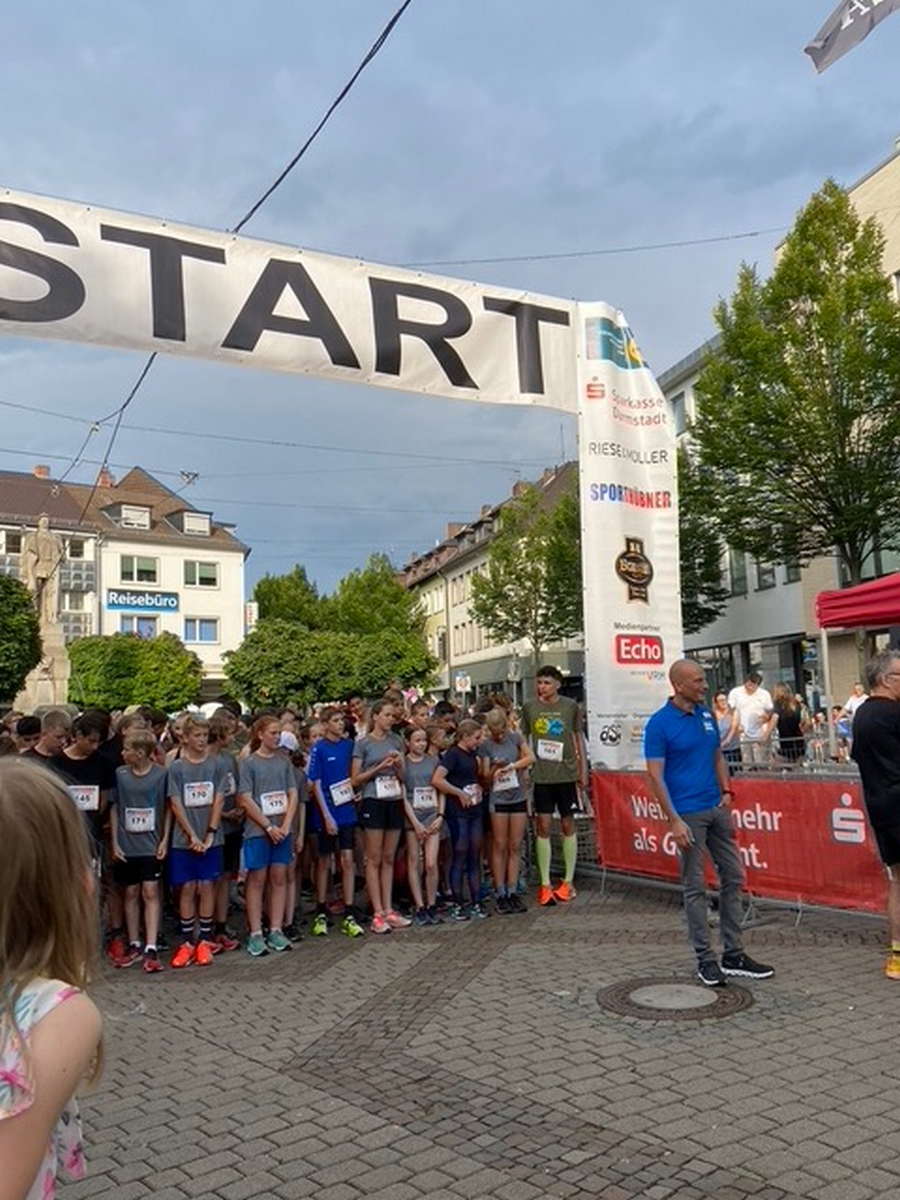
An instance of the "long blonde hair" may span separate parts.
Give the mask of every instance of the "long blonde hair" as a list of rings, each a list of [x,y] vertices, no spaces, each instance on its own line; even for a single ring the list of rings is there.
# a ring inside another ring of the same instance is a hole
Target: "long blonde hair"
[[[0,760],[0,917],[0,1027],[15,1028],[14,1009],[25,988],[36,978],[57,979],[83,991],[89,984],[96,961],[99,919],[86,830],[72,799],[58,778],[37,764],[17,758]],[[100,1071],[99,1052],[91,1075],[94,1079]]]

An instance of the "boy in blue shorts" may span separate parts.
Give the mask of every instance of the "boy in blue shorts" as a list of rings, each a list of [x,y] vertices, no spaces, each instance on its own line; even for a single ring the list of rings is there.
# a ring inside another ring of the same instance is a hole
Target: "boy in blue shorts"
[[[326,902],[331,855],[339,853],[344,911],[340,926],[341,932],[350,937],[360,937],[364,931],[353,914],[355,872],[354,853],[356,818],[353,787],[350,780],[353,751],[353,740],[345,736],[345,720],[340,708],[328,707],[323,710],[320,719],[325,735],[313,745],[308,764],[307,773],[314,800],[311,810],[311,831],[315,831],[317,846],[316,879],[317,908],[311,931],[313,936],[325,936],[328,930]]]

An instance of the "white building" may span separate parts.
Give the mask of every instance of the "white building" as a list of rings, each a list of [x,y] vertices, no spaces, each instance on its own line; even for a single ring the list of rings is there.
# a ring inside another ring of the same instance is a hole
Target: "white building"
[[[60,619],[68,641],[94,634],[129,633],[148,638],[163,632],[175,633],[202,660],[205,678],[204,693],[214,694],[224,677],[223,654],[239,645],[244,635],[244,562],[250,550],[236,538],[232,528],[196,508],[138,466],[116,482],[108,472],[101,473],[96,486],[53,481],[47,468],[38,466],[32,474],[0,471],[0,572],[19,576],[22,538],[46,512],[52,530],[62,537],[66,554],[60,565]]]

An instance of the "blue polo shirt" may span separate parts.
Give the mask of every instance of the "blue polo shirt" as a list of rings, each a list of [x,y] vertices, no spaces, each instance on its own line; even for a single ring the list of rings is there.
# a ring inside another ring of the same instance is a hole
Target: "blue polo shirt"
[[[646,760],[662,760],[664,764],[663,777],[674,808],[681,815],[715,807],[721,803],[720,785],[715,768],[716,754],[721,744],[716,722],[709,710],[697,704],[692,711],[683,711],[670,700],[648,720],[644,735],[644,752]]]
[[[352,803],[335,806],[332,801],[330,789],[332,785],[350,778],[354,740],[347,737],[334,742],[323,737],[312,747],[307,768],[308,781],[318,783],[330,814],[338,826],[356,824],[356,806]],[[313,799],[310,806],[310,828],[317,831],[324,828],[318,804]]]

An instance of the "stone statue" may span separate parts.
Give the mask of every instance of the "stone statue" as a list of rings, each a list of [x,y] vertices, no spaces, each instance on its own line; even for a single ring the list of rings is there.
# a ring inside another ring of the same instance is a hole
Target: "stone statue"
[[[60,566],[64,553],[63,542],[60,536],[50,530],[48,516],[40,515],[37,530],[27,533],[23,541],[21,562],[23,581],[33,596],[42,632],[58,624]]]

